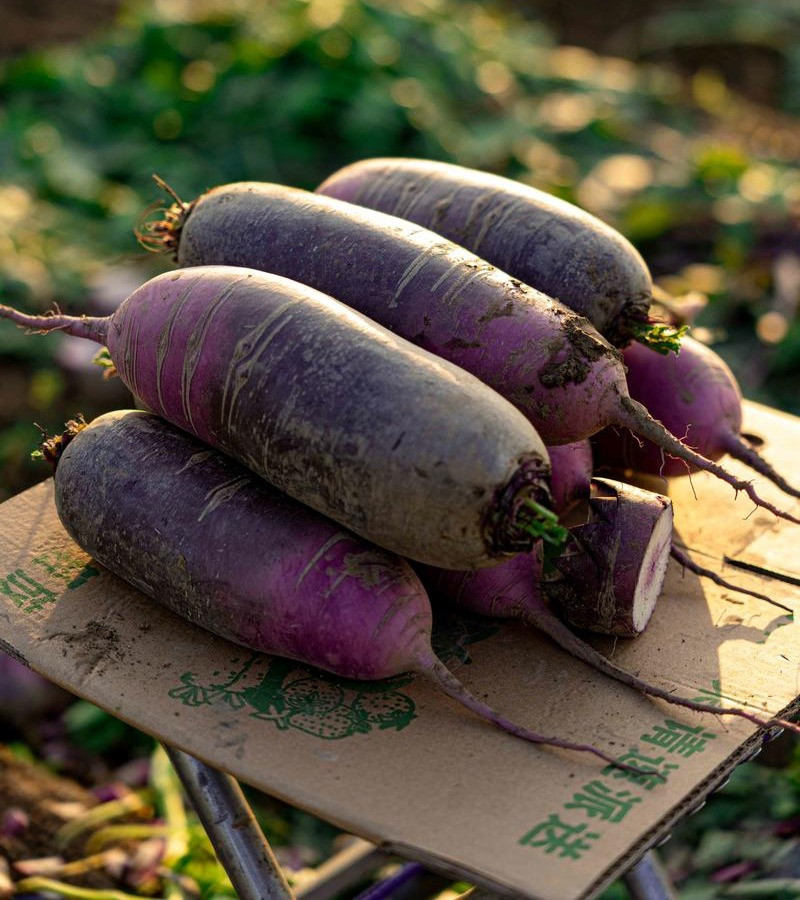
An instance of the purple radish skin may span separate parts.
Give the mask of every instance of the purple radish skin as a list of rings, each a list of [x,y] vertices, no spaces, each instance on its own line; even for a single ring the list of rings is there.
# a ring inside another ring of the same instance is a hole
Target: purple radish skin
[[[6,653],[0,651],[0,721],[6,721],[20,727],[47,716],[61,712],[76,699],[74,695],[39,674]]]
[[[744,463],[794,497],[800,497],[800,490],[790,485],[742,436],[742,394],[735,376],[721,357],[709,347],[687,336],[682,341],[678,355],[663,356],[640,345],[632,345],[623,351],[630,394],[672,433],[681,436],[684,442],[708,459],[717,460],[727,454]],[[598,463],[666,477],[685,475],[697,468],[683,460],[664,455],[660,447],[650,441],[638,442],[632,434],[609,429],[594,436],[594,450]]]
[[[650,684],[616,665],[579,637],[553,611],[544,598],[540,555],[535,552],[520,555],[489,569],[466,572],[456,572],[418,565],[414,566],[434,602],[444,601],[476,614],[518,620],[544,633],[568,653],[601,673],[646,695],[698,712],[740,717],[762,728],[778,725],[799,734],[800,727],[781,719],[766,719],[740,708],[723,708],[683,698],[668,690]],[[587,592],[587,603],[592,603],[591,594]]]
[[[547,447],[551,468],[550,484],[553,510],[560,516],[565,516],[578,504],[590,496],[593,462],[591,443],[586,439],[572,443]]]
[[[545,590],[557,613],[573,627],[611,635],[633,637],[645,630],[662,589],[669,559],[673,528],[672,502],[665,496],[609,479],[594,478],[586,522],[569,528],[573,539],[554,563],[561,577],[546,584]]]

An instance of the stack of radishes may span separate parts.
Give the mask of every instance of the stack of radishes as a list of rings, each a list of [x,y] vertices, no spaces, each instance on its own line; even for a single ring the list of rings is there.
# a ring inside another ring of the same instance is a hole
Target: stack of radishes
[[[371,679],[417,670],[476,712],[528,740],[608,755],[596,748],[542,736],[507,721],[469,693],[432,654],[430,593],[484,614],[521,617],[597,668],[645,692],[697,709],[767,722],[743,710],[712,707],[677,698],[618,669],[564,624],[629,636],[643,631],[661,588],[671,548],[672,508],[668,498],[593,476],[589,437],[613,426],[632,431],[690,467],[712,472],[777,515],[797,523],[715,462],[725,451],[742,457],[788,488],[740,438],[740,396],[733,376],[710,351],[682,338],[678,329],[648,320],[652,286],[646,265],[617,232],[569,204],[507,180],[447,165],[414,160],[374,160],[356,164],[332,176],[314,193],[271,184],[246,183],[216,187],[188,206],[179,200],[142,237],[148,245],[172,251],[181,268],[146,282],[108,318],[25,315],[1,306],[0,315],[36,331],[60,330],[105,344],[117,373],[147,411],[112,412],[88,425],[77,421],[45,449],[56,464],[56,503],[62,521],[77,543],[104,565],[186,618],[248,647],[304,661],[345,677]],[[631,344],[624,356],[632,377],[640,356],[651,386],[687,361],[709,373],[691,376],[712,394],[696,405],[726,410],[726,428],[694,427],[691,447],[676,438],[700,420],[692,403],[671,420],[636,381],[627,382],[620,349],[635,338],[658,349]],[[602,451],[630,462],[630,446],[608,436]]]

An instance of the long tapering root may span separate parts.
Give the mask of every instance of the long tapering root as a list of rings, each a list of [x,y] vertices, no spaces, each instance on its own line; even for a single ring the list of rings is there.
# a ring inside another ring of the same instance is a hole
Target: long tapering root
[[[641,776],[656,777],[663,778],[659,772],[641,768],[621,762],[602,750],[592,745],[567,741],[555,736],[543,736],[509,720],[471,694],[466,688],[439,659],[420,660],[419,671],[446,693],[482,718],[491,722],[502,730],[532,743],[581,752],[587,752],[620,769]]]
[[[5,318],[17,325],[36,333],[46,333],[52,331],[60,331],[73,336],[85,338],[102,344],[106,343],[107,317],[73,316],[65,315],[55,312],[42,315],[32,315],[26,314],[6,305],[0,305],[0,318]]]
[[[793,609],[775,600],[764,594],[738,586],[728,581],[713,571],[701,566],[680,548],[673,543],[670,550],[670,554],[680,565],[699,576],[707,578],[724,588],[762,600],[792,615]]]
[[[622,396],[620,402],[616,422],[629,428],[632,432],[650,440],[659,446],[667,453],[684,460],[700,470],[713,474],[731,486],[737,493],[744,492],[756,506],[765,509],[775,516],[800,525],[800,519],[760,497],[751,482],[738,478],[721,466],[698,453],[681,442],[665,428],[661,422],[652,418],[644,406],[629,396]]]
[[[771,464],[754,449],[737,436],[732,434],[724,447],[729,455],[742,462],[769,480],[790,496],[800,497],[800,490],[791,485],[773,468]]]
[[[775,718],[765,718],[738,707],[724,708],[678,696],[667,690],[650,684],[616,665],[576,635],[543,604],[538,609],[527,611],[524,620],[530,625],[544,632],[556,643],[573,656],[600,672],[644,694],[697,712],[708,713],[718,716],[729,715],[745,719],[763,729],[780,726],[800,735],[800,726]]]

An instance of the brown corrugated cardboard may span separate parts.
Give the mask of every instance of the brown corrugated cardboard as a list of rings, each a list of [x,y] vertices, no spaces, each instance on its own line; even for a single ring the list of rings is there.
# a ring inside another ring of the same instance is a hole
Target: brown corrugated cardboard
[[[140,728],[231,773],[246,782],[393,850],[512,896],[558,900],[588,897],[627,867],[759,744],[764,736],[746,721],[692,713],[642,696],[600,676],[525,628],[479,621],[444,622],[437,637],[437,649],[467,686],[517,722],[574,741],[592,742],[624,760],[660,770],[666,780],[630,776],[588,755],[538,748],[494,729],[418,678],[402,677],[381,684],[344,682],[288,661],[256,655],[185,623],[93,563],[69,540],[56,517],[49,480],[0,506],[0,647],[64,686]],[[591,640],[620,665],[688,697],[744,705],[765,715],[796,707],[800,625],[770,605],[723,590],[671,564],[663,595],[645,634],[633,641]],[[677,533],[701,563],[720,571],[724,555],[800,574],[793,553],[797,526],[777,522],[713,478],[697,476],[672,483]],[[800,422],[748,405],[748,429],[770,437],[764,452],[780,467],[792,472]],[[800,600],[800,586],[726,566],[723,574],[793,606]],[[786,507],[793,502],[758,478],[758,490]]]

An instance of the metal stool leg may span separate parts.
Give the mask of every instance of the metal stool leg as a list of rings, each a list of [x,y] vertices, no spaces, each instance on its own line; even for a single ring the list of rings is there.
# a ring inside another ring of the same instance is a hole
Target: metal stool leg
[[[224,868],[241,900],[293,900],[294,895],[237,782],[234,778],[173,747],[164,745],[171,762],[208,835],[220,862]]]
[[[633,900],[677,900],[677,895],[654,851],[648,851],[635,866],[634,866],[621,878]]]

